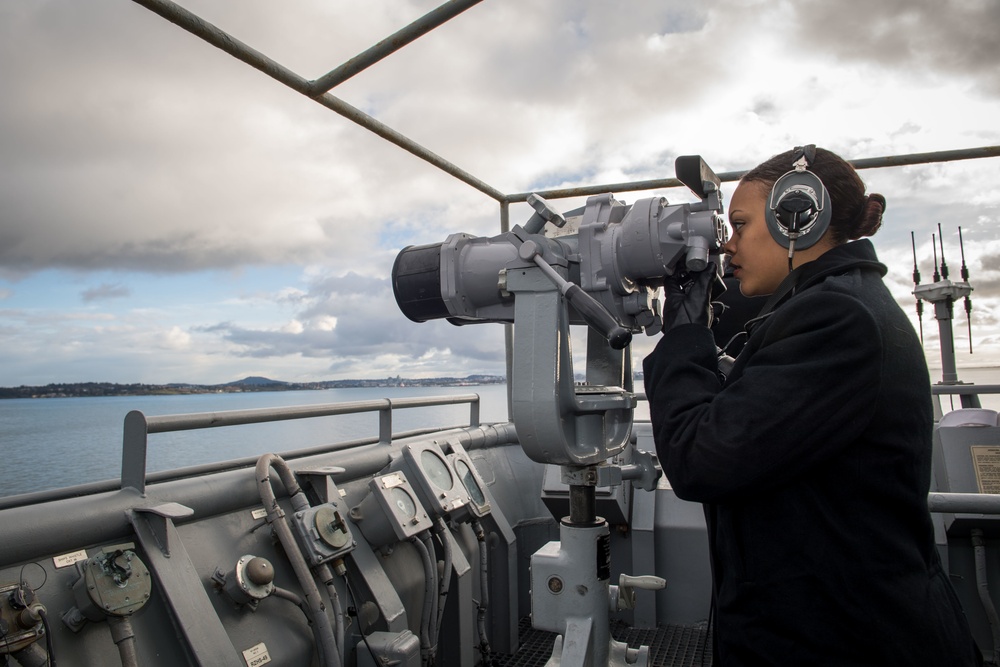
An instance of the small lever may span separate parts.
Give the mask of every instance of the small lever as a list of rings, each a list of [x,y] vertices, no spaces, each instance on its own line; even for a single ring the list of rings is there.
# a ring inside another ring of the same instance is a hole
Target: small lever
[[[529,220],[525,223],[524,228],[529,234],[535,234],[540,233],[546,223],[550,222],[559,228],[563,227],[567,221],[563,215],[544,199],[536,194],[529,194],[525,201],[533,208],[535,212]]]
[[[631,343],[632,336],[631,332],[619,324],[615,319],[598,301],[577,285],[569,282],[559,275],[542,256],[541,250],[536,242],[530,239],[523,242],[518,249],[519,256],[522,260],[534,262],[553,283],[587,322],[589,326],[606,338],[613,349],[623,349]]]

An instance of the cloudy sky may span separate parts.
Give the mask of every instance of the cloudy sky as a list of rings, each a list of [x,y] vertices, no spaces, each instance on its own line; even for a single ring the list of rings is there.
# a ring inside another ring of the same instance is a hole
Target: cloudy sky
[[[291,382],[360,377],[460,375],[503,372],[502,327],[412,323],[398,312],[387,278],[395,256],[404,245],[439,242],[454,231],[488,236],[499,231],[497,203],[127,0],[5,0],[0,12],[0,386],[86,381],[219,383],[257,374]],[[799,143],[815,143],[852,158],[1000,145],[1000,5],[993,0],[707,1],[487,0],[334,90],[334,94],[504,192],[670,177],[676,155],[698,153],[718,172],[746,169]],[[975,288],[971,356],[962,312],[955,331],[960,365],[1000,365],[1000,158],[862,172],[870,188],[889,199],[885,226],[874,239],[899,302],[912,314],[910,231],[915,231],[925,280],[931,277],[931,235],[942,225],[948,262],[957,275],[959,224]],[[307,79],[315,79],[436,6],[435,0],[185,1],[184,6]],[[926,313],[923,322],[932,360],[936,358],[936,326]],[[515,205],[511,223],[526,221],[529,211]],[[644,355],[653,341],[640,336],[634,353]],[[689,201],[687,192],[663,191],[670,200]],[[627,203],[649,193],[620,194]]]

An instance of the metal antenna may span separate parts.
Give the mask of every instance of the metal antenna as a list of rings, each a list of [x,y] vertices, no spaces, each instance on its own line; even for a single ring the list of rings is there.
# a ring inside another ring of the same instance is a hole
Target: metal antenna
[[[962,228],[960,225],[958,229],[960,244],[961,259],[962,261],[960,272],[962,279],[967,282],[969,278],[969,272],[966,263],[964,252],[964,243],[962,233]]]
[[[934,265],[934,275],[933,273],[934,282],[939,282],[941,278],[938,270],[937,253],[937,241],[936,236],[932,233],[932,245]]]
[[[915,241],[914,232],[911,230],[911,244],[914,262],[913,267],[913,280],[915,287],[919,286],[921,277],[919,271],[915,246]],[[918,317],[918,324],[921,344],[923,344],[923,331],[922,326],[923,304],[923,300],[917,297],[916,302],[916,309]]]
[[[972,305],[970,297],[967,294],[964,298],[964,306],[967,316],[967,322],[969,341],[969,348],[970,356],[973,352],[973,345],[971,327],[971,317]],[[966,263],[964,252],[964,243],[961,225],[958,228],[960,244],[961,260],[962,260],[960,274],[964,282],[968,282],[969,278],[969,272]]]
[[[943,242],[943,234],[941,231],[941,226],[938,222],[938,237],[941,253],[941,274],[943,279],[947,280],[949,276],[948,268],[946,263]]]

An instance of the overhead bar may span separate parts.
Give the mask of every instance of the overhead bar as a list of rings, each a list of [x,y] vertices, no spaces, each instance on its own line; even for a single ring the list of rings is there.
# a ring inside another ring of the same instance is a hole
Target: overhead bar
[[[346,118],[496,200],[501,202],[505,196],[500,191],[351,105],[328,93],[317,97],[310,95],[312,83],[247,45],[186,9],[169,0],[133,0],[151,11],[294,90],[313,99],[334,112]]]
[[[322,77],[310,82],[308,96],[316,97],[328,91],[451,19],[483,0],[450,0],[422,17],[342,64]]]
[[[351,105],[325,91],[330,89],[481,1],[477,0],[451,0],[318,79],[309,81],[245,44],[208,22],[170,0],[133,0],[141,5],[207,42],[344,117],[456,178],[501,203],[524,202],[531,193],[551,199],[587,196],[609,192],[629,192],[679,187],[683,185],[677,178],[668,178],[526,192],[507,195]],[[983,158],[1000,156],[1000,145],[974,148],[849,160],[858,170]],[[746,170],[718,173],[721,182],[737,181],[745,174]]]
[[[974,148],[848,160],[856,169],[868,169],[984,158],[1000,156],[1000,145]],[[534,194],[547,199],[554,199],[596,195],[611,192],[630,192],[680,187],[685,185],[676,178],[666,178],[649,180],[536,191],[506,195],[506,202],[524,202],[529,195]],[[738,181],[748,170],[722,172],[717,175],[722,182]]]

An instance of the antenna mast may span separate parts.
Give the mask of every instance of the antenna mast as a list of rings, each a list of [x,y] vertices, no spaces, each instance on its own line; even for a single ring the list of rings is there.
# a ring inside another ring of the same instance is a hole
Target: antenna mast
[[[938,321],[940,337],[940,350],[942,366],[942,381],[938,384],[949,385],[962,384],[958,378],[952,327],[954,312],[953,304],[958,297],[968,297],[972,290],[968,282],[954,282],[948,279],[948,268],[944,260],[943,239],[940,243],[942,257],[939,270],[937,254],[939,241],[938,235],[932,235],[932,246],[934,254],[934,282],[926,285],[916,284],[913,293],[916,298],[933,304],[935,317]],[[973,405],[964,405],[967,397],[962,395],[963,407],[978,407]],[[919,281],[919,271],[914,271],[915,280]],[[971,304],[967,306],[971,310]]]

